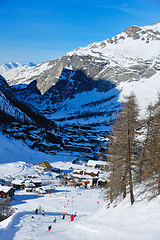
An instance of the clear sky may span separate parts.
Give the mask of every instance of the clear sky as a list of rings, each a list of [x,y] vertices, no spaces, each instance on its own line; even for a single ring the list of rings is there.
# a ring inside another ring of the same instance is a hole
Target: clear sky
[[[37,64],[47,60],[59,58],[64,54],[78,47],[82,47],[94,42],[98,42],[112,37],[125,30],[128,26],[133,25],[141,26],[150,25],[159,21],[160,21],[160,0],[77,0],[0,0],[0,65],[11,61],[23,63],[31,61]]]

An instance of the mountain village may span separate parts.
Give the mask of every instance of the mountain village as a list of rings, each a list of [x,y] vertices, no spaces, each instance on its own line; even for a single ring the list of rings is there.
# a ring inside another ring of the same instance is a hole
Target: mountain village
[[[80,47],[63,55],[59,59],[47,61],[37,65],[30,63],[24,65],[13,62],[0,66],[0,151],[1,155],[0,174],[0,239],[9,240],[32,240],[37,239],[80,240],[84,239],[99,240],[109,239],[138,240],[160,240],[159,227],[160,178],[159,163],[159,108],[160,100],[159,96],[160,86],[160,21],[152,25],[140,27],[133,25],[117,35],[104,41],[92,43],[85,47]]]
[[[34,164],[32,168],[36,171],[33,175],[26,175],[22,176],[20,175],[17,179],[11,176],[7,176],[0,179],[1,183],[0,188],[0,205],[4,207],[5,214],[1,213],[4,218],[8,217],[12,212],[13,214],[14,209],[11,210],[11,203],[10,201],[14,200],[14,196],[17,191],[24,189],[24,195],[28,192],[40,195],[49,194],[56,192],[56,186],[61,185],[77,188],[99,188],[106,187],[107,181],[107,175],[104,171],[107,162],[100,161],[90,160],[86,163],[79,162],[77,157],[73,159],[73,160],[68,169],[52,167],[48,161],[44,161],[38,164]],[[7,202],[8,213],[5,208]]]

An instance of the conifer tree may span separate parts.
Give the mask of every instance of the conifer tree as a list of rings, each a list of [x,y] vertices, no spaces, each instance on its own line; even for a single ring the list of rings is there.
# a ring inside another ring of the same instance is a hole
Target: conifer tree
[[[146,133],[145,140],[143,144],[143,156],[145,165],[144,166],[144,179],[147,180],[148,185],[149,189],[153,192],[152,197],[153,197],[158,194],[160,194],[160,97],[158,101],[154,106],[149,106],[148,109],[149,114],[146,123]]]
[[[110,136],[110,142],[108,148],[110,167],[110,201],[112,202],[118,195],[122,194],[124,199],[126,196],[126,191],[127,185],[129,185],[130,199],[132,205],[134,203],[133,184],[133,161],[135,152],[136,138],[136,130],[138,126],[138,108],[134,94],[129,95],[131,96],[126,97],[125,102],[123,105],[122,110],[116,117],[112,127],[112,132]]]

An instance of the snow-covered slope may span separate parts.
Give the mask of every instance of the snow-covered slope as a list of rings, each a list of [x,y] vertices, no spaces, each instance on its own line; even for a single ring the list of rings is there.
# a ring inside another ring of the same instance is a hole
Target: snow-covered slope
[[[22,65],[19,63],[10,63],[0,66],[0,74],[3,75],[9,84],[10,85],[23,83],[24,84],[28,84],[34,79],[45,71],[50,69],[52,66],[52,62],[55,62],[53,61],[49,61],[41,64],[36,65],[32,63],[31,62],[26,64]]]
[[[45,239],[74,240],[88,239],[95,240],[118,240],[135,240],[139,239],[144,240],[160,240],[159,223],[160,213],[159,206],[160,198],[158,197],[149,202],[141,199],[140,187],[136,187],[135,203],[131,207],[128,197],[118,204],[114,203],[109,206],[103,199],[103,191],[100,189],[88,189],[76,188],[59,185],[55,185],[55,192],[50,194],[41,195],[33,192],[27,192],[24,190],[19,190],[15,192],[15,198],[12,202],[12,205],[15,211],[14,215],[5,220],[0,223],[0,235],[2,239],[9,240],[13,239],[18,240],[37,239],[41,240]],[[31,168],[32,166],[23,162],[15,162],[17,163],[2,164],[0,170],[0,177],[6,177],[6,170],[8,169],[7,176],[21,179],[25,176],[31,175],[37,177],[37,172]],[[64,220],[62,220],[62,211],[67,213]],[[76,213],[76,216],[72,222],[70,215]],[[35,214],[35,209],[39,208],[38,215]],[[45,217],[40,210],[42,208],[45,212]],[[49,224],[51,227],[51,231],[47,232]],[[56,223],[53,222],[56,216]]]
[[[29,123],[33,123],[33,121],[23,112],[15,105],[17,105],[17,101],[14,97],[9,86],[4,78],[0,75],[0,110],[2,115],[2,112],[8,116],[9,116],[23,123],[27,122]]]
[[[156,101],[160,90],[160,22],[157,23],[149,26],[140,27],[136,26],[131,26],[123,32],[112,38],[103,41],[99,43],[93,43],[83,48],[79,48],[63,55],[60,59],[53,61],[49,61],[27,69],[18,73],[14,80],[9,81],[11,86],[12,91],[19,101],[30,105],[34,110],[48,118],[57,122],[60,127],[66,126],[67,124],[71,127],[75,124],[77,128],[83,125],[88,125],[91,129],[91,133],[88,132],[87,140],[91,138],[99,139],[101,135],[104,137],[110,126],[110,121],[113,120],[115,112],[120,110],[121,104],[123,97],[133,91],[137,97],[138,102],[141,111],[141,115],[145,115],[147,105]],[[103,131],[103,133],[98,133],[98,131]],[[74,134],[71,139],[75,139]],[[96,136],[93,135],[97,132]]]
[[[66,54],[73,57],[73,54],[80,55],[89,55],[95,57],[95,56],[99,58],[99,56],[100,56],[107,59],[111,56],[115,56],[114,57],[117,61],[121,60],[124,65],[123,58],[124,57],[129,60],[125,63],[127,64],[128,63],[130,59],[139,58],[146,59],[156,58],[160,53],[160,43],[159,45],[160,37],[160,22],[157,23],[149,26],[140,27],[136,26],[131,26],[129,27],[123,32],[110,39],[105,40],[101,42],[95,43],[90,44],[89,46],[85,47],[78,48]]]

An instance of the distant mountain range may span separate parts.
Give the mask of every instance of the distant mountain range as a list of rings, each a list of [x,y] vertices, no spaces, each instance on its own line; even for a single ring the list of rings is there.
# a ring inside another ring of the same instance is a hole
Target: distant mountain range
[[[73,126],[81,127],[82,126],[87,126],[91,128],[90,138],[102,140],[107,136],[106,133],[110,128],[110,123],[114,118],[114,113],[120,110],[123,97],[133,92],[136,94],[142,115],[145,115],[145,111],[148,104],[156,101],[160,87],[160,22],[151,25],[142,27],[134,26],[128,27],[125,31],[111,38],[98,43],[93,43],[85,47],[78,48],[64,55],[59,59],[48,61],[41,64],[35,65],[31,63],[24,65],[17,63],[11,63],[0,66],[0,74],[4,76],[9,85],[10,90],[18,102],[28,105],[32,110],[37,112],[48,119],[53,120],[61,129],[66,127],[73,130]],[[70,140],[68,140],[68,145],[75,136],[70,132]],[[88,135],[85,139],[89,139]]]

